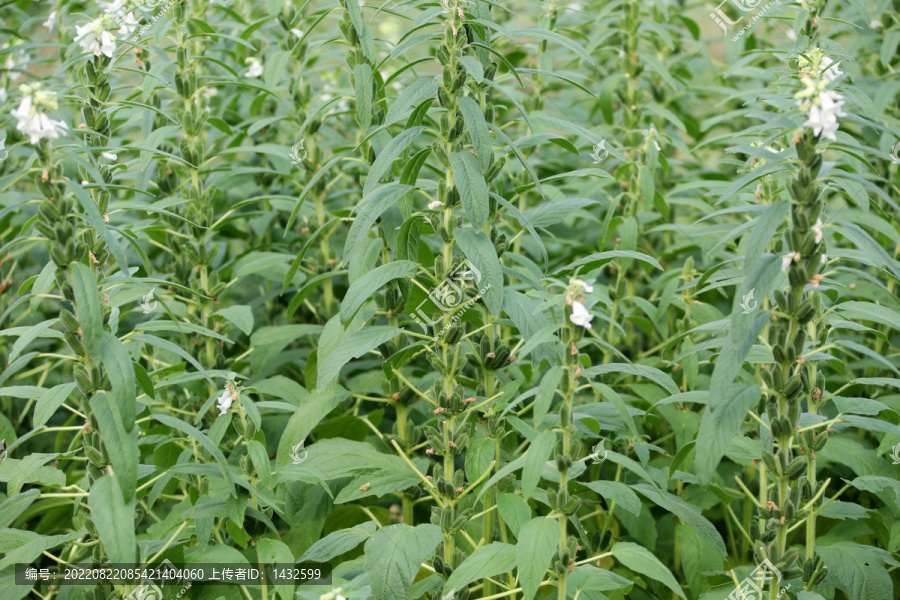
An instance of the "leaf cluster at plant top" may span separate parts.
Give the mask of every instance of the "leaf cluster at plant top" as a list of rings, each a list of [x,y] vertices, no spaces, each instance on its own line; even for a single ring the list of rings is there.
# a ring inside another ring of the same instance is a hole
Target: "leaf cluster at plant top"
[[[164,586],[163,596],[203,599],[500,600],[725,600],[893,600],[900,589],[900,391],[900,82],[900,1],[762,4],[701,2],[444,0],[424,2],[193,0],[88,2],[11,0],[0,8],[6,27],[0,34],[0,355],[0,596],[4,600],[103,600],[144,594],[138,581],[101,581],[73,586],[38,579],[16,584],[16,564],[55,572],[69,564],[331,564],[327,586],[303,583]]]

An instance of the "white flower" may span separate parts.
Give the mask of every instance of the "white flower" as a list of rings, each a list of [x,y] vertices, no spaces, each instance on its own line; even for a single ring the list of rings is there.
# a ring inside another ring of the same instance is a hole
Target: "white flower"
[[[810,106],[808,114],[808,119],[803,125],[813,128],[813,132],[816,137],[822,136],[836,142],[836,133],[838,129],[837,117],[847,116],[841,110],[843,103],[842,96],[830,90],[821,90],[816,103]]]
[[[435,200],[427,205],[428,209],[436,209],[442,206],[445,206],[443,202],[439,200]]]
[[[575,300],[572,305],[572,313],[570,317],[571,322],[576,325],[587,328],[591,327],[591,323],[593,316],[587,310],[583,304]]]
[[[874,30],[878,30],[883,28],[883,24],[881,20],[880,20],[876,18],[871,20],[870,27]]]
[[[834,62],[828,56],[823,56],[820,68],[824,77],[832,81],[843,73],[838,67],[839,63]]]
[[[106,28],[109,24],[109,17],[103,16],[83,26],[76,26],[76,36],[75,40],[79,43],[85,52],[92,54],[96,56],[104,55],[111,58],[116,47],[115,41],[113,37]]]
[[[304,32],[298,29],[294,28],[293,28],[289,30],[294,36],[298,38],[302,38],[304,34]]]
[[[794,257],[794,253],[790,253],[782,256],[782,262],[781,271],[785,273],[792,262]]]
[[[826,264],[827,260],[827,255],[825,254],[824,253],[821,257],[820,262],[822,265]]]
[[[796,41],[797,37],[796,34],[793,29],[788,29],[786,34],[789,40],[794,41]]]
[[[660,151],[661,149],[657,141],[655,139],[653,142],[655,147],[657,151]]]
[[[42,25],[50,31],[54,30],[56,25],[56,21],[57,11],[52,11],[49,15],[47,20]]]
[[[588,284],[582,280],[578,279],[573,279],[569,281],[571,286],[578,286],[582,289],[587,293],[592,293],[594,290],[593,286]]]
[[[250,65],[248,69],[245,74],[245,77],[252,78],[257,78],[263,74],[263,68],[261,63],[259,59],[255,58],[248,58],[245,62]]]
[[[125,6],[128,0],[116,0],[113,2],[105,3],[105,12],[120,26],[119,30],[119,34],[123,36],[129,36],[138,26],[139,22],[133,11],[130,7],[126,9]]]
[[[225,414],[229,409],[232,405],[233,399],[231,392],[225,390],[220,396],[217,400],[217,404],[221,414]]]
[[[14,71],[18,66],[29,61],[29,56],[22,50],[17,50],[19,51],[6,53],[6,57],[3,66],[6,71],[8,71],[7,76],[11,81],[16,81],[21,77],[21,73]],[[21,39],[15,38],[2,44],[1,49],[5,50],[24,43]]]
[[[817,244],[821,243],[823,236],[823,223],[821,217],[819,217],[816,222],[812,229],[815,233],[815,243]]]
[[[17,129],[30,137],[30,143],[34,145],[42,139],[56,139],[59,135],[59,128],[65,128],[65,124],[61,121],[51,119],[40,109],[47,108],[55,110],[58,106],[55,93],[39,91],[39,83],[31,86],[25,85],[19,87],[24,96],[18,108],[11,111],[11,115],[18,120]]]
[[[105,158],[105,159],[113,161],[117,160],[117,155],[113,153],[109,152],[101,152],[101,157]]]

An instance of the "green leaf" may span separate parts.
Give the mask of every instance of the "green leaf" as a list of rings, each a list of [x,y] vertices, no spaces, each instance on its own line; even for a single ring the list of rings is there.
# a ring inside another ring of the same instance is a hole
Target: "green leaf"
[[[480,277],[476,276],[476,284],[483,293],[484,303],[492,315],[499,316],[503,300],[503,272],[493,244],[483,232],[476,232],[466,227],[461,227],[454,230],[455,241],[466,257],[474,266],[479,271]]]
[[[476,157],[468,152],[452,152],[449,157],[455,185],[459,192],[464,209],[473,227],[478,230],[482,230],[486,226],[489,215],[489,203],[488,190],[482,169]]]
[[[543,431],[533,440],[525,456],[525,462],[523,470],[522,485],[522,492],[523,496],[526,500],[534,496],[536,490],[545,466],[556,443],[556,434],[552,431]]]
[[[263,564],[288,564],[294,562],[294,556],[290,548],[281,540],[264,538],[258,540],[257,551],[259,562]],[[294,583],[280,584],[274,586],[277,594],[284,600],[294,600]]]
[[[0,506],[0,529],[6,528],[13,524],[18,517],[36,500],[40,493],[39,489],[32,489],[18,494],[17,494],[6,499]]]
[[[92,484],[89,496],[89,504],[91,508],[91,517],[97,529],[103,548],[111,563],[134,563],[137,559],[134,521],[136,500],[132,498],[128,503],[124,500],[117,479],[113,476],[105,475]]]
[[[554,554],[558,549],[560,525],[558,520],[550,519],[543,517],[536,517],[524,525],[517,536],[518,564],[520,580],[525,598],[534,598],[545,575]]]
[[[31,564],[45,551],[70,541],[83,537],[84,533],[80,532],[58,535],[40,536],[29,531],[22,531],[21,534],[26,534],[11,548],[6,550],[6,554],[0,562],[0,572],[17,563]],[[3,540],[8,537],[10,533],[15,533],[20,531],[13,529],[0,530],[0,544],[3,544]]]
[[[395,123],[403,119],[404,115],[415,106],[427,98],[433,98],[437,93],[439,85],[438,81],[433,78],[419,78],[414,81],[403,90],[391,105],[387,112],[383,125],[386,127]]]
[[[413,527],[406,524],[396,524],[379,529],[365,544],[365,568],[372,591],[371,600],[407,600],[412,583],[420,569],[420,564],[430,556],[436,546],[443,538],[440,527],[430,524],[426,524]]]
[[[398,279],[408,279],[414,277],[418,267],[417,263],[407,260],[396,260],[380,266],[366,273],[352,283],[341,303],[340,312],[342,322],[348,323],[363,304],[373,297],[376,292],[389,282]]]
[[[629,542],[617,542],[611,549],[613,557],[631,570],[651,578],[662,583],[677,595],[686,599],[686,596],[675,578],[666,566],[648,550],[642,546]]]
[[[636,516],[640,516],[642,504],[639,497],[631,490],[629,486],[623,483],[614,481],[585,481],[580,483],[598,493],[608,501],[614,502],[621,507]]]
[[[676,529],[676,535],[681,553],[681,564],[689,588],[695,598],[702,592],[709,588],[706,576],[702,573],[720,571],[723,567],[723,560],[716,548],[700,537],[694,529],[683,524],[679,524]]]
[[[354,66],[354,88],[356,99],[356,111],[359,122],[363,129],[367,130],[371,125],[373,113],[373,87],[372,68],[366,63],[361,63]]]
[[[131,357],[121,341],[109,332],[103,331],[103,343],[100,356],[103,365],[111,384],[112,390],[110,394],[112,403],[114,402],[126,431],[131,431],[134,426],[136,403],[136,392],[135,373]]]
[[[733,385],[724,398],[711,397],[707,408],[703,415],[696,441],[697,447],[703,450],[696,453],[694,461],[698,473],[711,476],[734,436],[738,434],[749,410],[758,404],[760,397],[760,386]]]
[[[58,385],[48,390],[43,391],[35,405],[32,427],[37,428],[47,423],[56,411],[65,401],[69,397],[76,387],[76,383],[67,383]]]
[[[70,275],[79,324],[81,328],[86,350],[91,357],[97,358],[100,354],[103,337],[102,321],[99,297],[99,290],[95,276],[89,267],[81,263],[73,263],[70,267]]]
[[[324,417],[349,396],[349,392],[345,391],[333,394],[323,394],[315,391],[303,400],[284,428],[279,441],[276,462],[276,466],[280,468],[291,461],[291,452],[292,448],[305,441],[309,434],[321,421]]]
[[[459,590],[476,580],[494,576],[503,573],[511,571],[517,566],[517,551],[516,546],[499,542],[493,542],[477,549],[464,560],[449,577],[444,587],[448,591],[452,589]]]
[[[658,269],[662,270],[662,266],[653,258],[640,252],[625,250],[619,250],[595,253],[579,259],[563,268],[560,272],[565,273],[573,272],[580,267],[585,272],[591,271],[615,259],[633,259],[644,262]]]
[[[336,531],[315,542],[300,558],[299,562],[326,562],[355,548],[361,543],[372,537],[376,530],[376,524],[374,520],[349,528]]]
[[[497,497],[497,506],[504,523],[509,526],[514,535],[518,536],[522,526],[532,518],[532,511],[527,502],[521,495],[506,493],[500,493]]]
[[[244,305],[234,305],[217,311],[212,315],[217,315],[222,317],[232,323],[248,336],[252,333],[254,324],[254,319],[251,307]]]
[[[135,492],[139,454],[137,446],[137,438],[138,428],[133,427],[133,417],[130,426],[124,420],[120,407],[115,399],[110,395],[100,390],[92,396],[89,402],[99,425],[100,436],[117,478],[117,482],[127,502],[132,499]]]
[[[163,424],[180,431],[203,446],[216,460],[225,480],[228,484],[232,496],[236,496],[234,480],[231,471],[225,458],[218,446],[206,435],[201,431],[179,419],[165,414],[154,413],[152,417]]]
[[[424,131],[425,127],[417,126],[402,132],[385,146],[378,155],[368,172],[363,189],[363,195],[366,196],[374,192],[381,184],[381,179],[390,172],[393,162],[403,154],[415,141],[418,136]]]
[[[357,245],[362,239],[368,235],[369,230],[382,213],[397,202],[399,198],[411,190],[412,186],[402,185],[395,183],[390,183],[379,187],[364,195],[357,210],[355,217],[347,235],[342,256],[349,257],[353,256]]]
[[[609,373],[623,373],[645,378],[649,379],[672,394],[676,394],[680,391],[678,387],[669,375],[657,369],[642,365],[633,365],[625,363],[612,363],[609,364],[592,367],[583,371],[582,376],[590,379],[602,374]]]
[[[458,107],[463,118],[477,156],[482,174],[491,166],[493,154],[491,147],[491,139],[484,115],[476,101],[469,97],[459,97],[457,101]],[[479,64],[473,57],[464,57],[470,59],[474,63]]]
[[[384,343],[403,333],[403,329],[387,326],[371,326],[358,331],[337,346],[318,366],[318,372],[316,384],[318,389],[322,389],[338,375],[342,367],[348,363],[351,359],[358,358],[373,350]]]
[[[720,533],[712,523],[702,516],[700,508],[686,502],[681,498],[668,492],[643,483],[631,484],[631,488],[637,491],[658,505],[676,516],[693,529],[703,539],[719,551],[723,557],[727,556],[726,548]]]
[[[816,551],[822,558],[828,570],[823,584],[833,586],[845,592],[850,600],[891,600],[895,598],[892,580],[887,566],[896,567],[900,566],[890,553],[880,548],[844,541],[828,546],[817,545]]]

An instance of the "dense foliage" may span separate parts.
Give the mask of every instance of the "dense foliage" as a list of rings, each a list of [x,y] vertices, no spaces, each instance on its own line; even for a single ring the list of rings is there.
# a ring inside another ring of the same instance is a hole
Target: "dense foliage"
[[[416,599],[762,600],[894,600],[900,592],[900,413],[900,142],[900,1],[779,3],[664,1],[451,0],[365,4],[362,0],[118,0],[113,3],[12,0],[1,4],[0,292],[0,599],[88,600],[142,597],[135,583],[15,584],[16,563],[56,572],[69,564],[331,563],[330,585],[165,585],[166,598],[407,600]]]

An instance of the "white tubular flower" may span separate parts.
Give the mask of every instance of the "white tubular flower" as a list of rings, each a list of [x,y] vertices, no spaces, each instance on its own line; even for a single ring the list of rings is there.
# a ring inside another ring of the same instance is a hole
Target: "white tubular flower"
[[[298,38],[302,38],[304,34],[304,32],[298,29],[294,28],[293,28],[289,30],[291,34]]]
[[[47,20],[42,25],[50,31],[54,30],[56,26],[57,11],[52,11],[49,15]]]
[[[105,12],[120,26],[118,32],[120,36],[130,36],[139,25],[139,21],[135,15],[132,7],[125,7],[129,0],[116,0],[113,2],[105,3]]]
[[[220,396],[217,400],[217,404],[221,414],[225,414],[230,408],[233,402],[233,398],[230,391],[226,390]]]
[[[43,109],[57,110],[58,106],[56,100],[56,93],[39,91],[40,84],[19,86],[24,96],[18,108],[11,111],[11,115],[18,120],[16,129],[29,136],[31,144],[35,145],[42,139],[56,139],[59,135],[59,129],[65,129],[65,124],[61,121],[50,119]]]
[[[794,257],[794,253],[790,253],[782,256],[782,262],[781,271],[785,273],[792,262]]]
[[[3,68],[8,71],[7,76],[10,81],[16,81],[21,77],[21,73],[14,71],[18,66],[29,61],[29,56],[22,50],[6,53],[6,57],[3,63]],[[18,38],[14,38],[0,45],[0,49],[5,50],[25,42]]]
[[[444,204],[443,202],[439,200],[435,200],[427,205],[427,208],[432,210],[437,209],[445,205]]]
[[[819,217],[816,222],[812,229],[815,234],[815,243],[818,244],[822,242],[823,236],[823,223],[821,217]]]
[[[96,57],[103,55],[111,58],[116,48],[115,39],[107,29],[112,24],[112,20],[106,15],[105,15],[85,25],[80,26],[76,26],[76,34],[75,41],[79,43],[84,51]]]
[[[113,153],[109,152],[102,152],[101,155],[102,158],[113,161],[117,160],[117,155]]]
[[[248,58],[245,62],[250,65],[248,69],[245,74],[245,77],[252,78],[257,78],[263,74],[263,66],[258,58]]]
[[[570,319],[573,324],[586,328],[590,328],[593,315],[587,311],[586,307],[580,302],[574,301],[572,305],[572,314],[570,315]]]
[[[580,287],[580,289],[587,293],[592,293],[594,290],[593,286],[588,284],[582,280],[578,279],[571,279],[570,282],[570,286],[575,287]]]
[[[816,137],[822,136],[833,141],[837,140],[836,135],[839,125],[836,117],[842,117],[847,115],[841,110],[843,103],[841,95],[829,90],[824,90],[820,92],[817,103],[811,106],[808,115],[808,119],[803,125],[813,129],[813,132]]]

